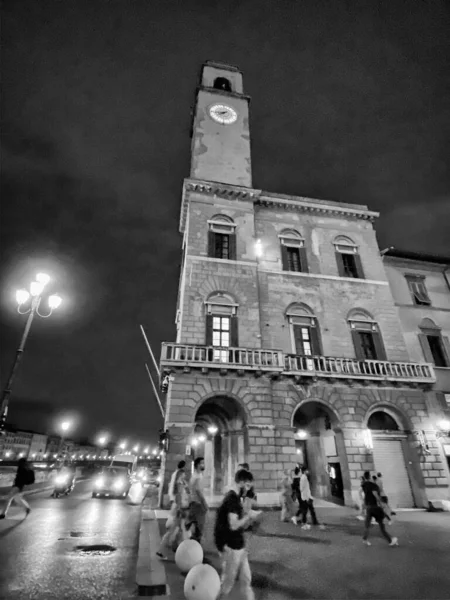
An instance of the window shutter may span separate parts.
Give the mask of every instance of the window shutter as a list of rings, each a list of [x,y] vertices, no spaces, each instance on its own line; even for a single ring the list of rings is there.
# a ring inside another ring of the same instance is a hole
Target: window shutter
[[[304,353],[302,338],[301,330],[301,326],[299,325],[294,324],[293,326],[292,324],[294,337],[295,350],[295,354],[299,355],[303,355]]]
[[[361,259],[359,254],[353,254],[355,262],[356,270],[358,278],[363,279],[364,279],[364,273],[363,271]]]
[[[213,326],[213,315],[206,315],[206,328],[205,343],[208,347],[212,345],[212,341],[213,335],[212,336]]]
[[[239,346],[238,339],[238,320],[237,316],[233,315],[230,318],[230,343],[231,347],[237,347]]]
[[[419,341],[421,346],[424,357],[425,362],[429,363],[434,364],[434,362],[433,358],[427,338],[425,334],[421,333],[422,334],[418,334]]]
[[[283,244],[281,244],[281,250],[282,266],[282,270],[287,271],[289,271],[289,267],[288,256],[287,247]]]
[[[209,229],[208,234],[208,257],[215,257],[215,233]]]
[[[342,256],[343,255],[339,252],[335,252],[339,276],[344,277],[346,276]]]
[[[317,325],[309,328],[310,333],[311,341],[312,354],[315,356],[321,356],[322,354],[320,338],[318,327]]]
[[[386,354],[382,338],[380,332],[374,331],[372,333],[372,338],[374,343],[375,349],[376,359],[384,361],[387,360]]]
[[[299,249],[300,263],[300,268],[301,272],[307,272],[309,271],[308,267],[306,249],[305,247],[300,247]]]
[[[365,359],[361,344],[360,337],[357,330],[353,329],[351,331],[355,353],[356,359],[360,361],[364,361]]]
[[[237,234],[233,233],[228,235],[228,239],[229,237],[229,260],[236,260],[236,235]]]
[[[449,367],[450,365],[450,342],[448,337],[446,336],[441,336],[446,362],[447,367]]]

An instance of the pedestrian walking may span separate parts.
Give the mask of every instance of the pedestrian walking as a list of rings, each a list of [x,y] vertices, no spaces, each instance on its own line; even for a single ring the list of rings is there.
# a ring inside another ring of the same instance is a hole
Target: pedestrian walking
[[[298,502],[300,508],[301,506],[300,483],[301,473],[301,468],[298,462],[297,464],[292,472],[292,499]]]
[[[294,513],[295,513],[295,507],[294,502],[292,498],[292,482],[289,469],[283,473],[283,478],[281,484],[280,498],[281,510],[281,521],[285,522],[290,519],[294,524],[297,524],[297,518]]]
[[[241,500],[244,508],[244,512],[248,512],[256,507],[257,497],[253,484],[248,490],[244,489],[241,493]],[[250,468],[248,463],[242,463],[238,465],[238,470],[243,469],[250,472]]]
[[[363,487],[365,498],[366,513],[365,522],[365,528],[363,536],[363,542],[369,547],[371,544],[368,539],[372,518],[374,518],[378,524],[381,532],[384,537],[389,543],[390,546],[398,546],[398,538],[390,536],[386,530],[384,524],[385,513],[381,507],[381,500],[378,486],[371,479],[370,472],[366,471],[364,474],[364,480]]]
[[[379,488],[381,501],[382,503],[382,507],[389,521],[392,522],[391,516],[396,514],[391,508],[389,504],[389,500],[387,495],[384,489],[384,481],[381,473],[379,472],[377,475],[377,479],[376,483]]]
[[[365,521],[365,508],[364,493],[363,489],[364,477],[361,477],[360,481],[359,496],[360,503],[359,506],[359,512],[356,518],[361,521]]]
[[[166,532],[161,541],[160,547],[157,556],[163,560],[167,559],[167,553],[169,548],[175,549],[177,538],[184,535],[186,531],[185,522],[189,505],[189,497],[185,471],[186,462],[183,460],[178,463],[177,467],[172,476],[169,485],[169,497],[172,503],[170,513],[166,525]]]
[[[13,501],[23,506],[26,512],[27,517],[31,510],[29,505],[23,497],[24,486],[33,484],[35,480],[34,472],[29,465],[25,457],[18,460],[18,466],[13,485],[7,497],[5,507],[0,515],[0,519],[6,518],[7,513]]]
[[[252,487],[253,477],[251,473],[245,469],[239,469],[235,475],[235,485],[225,496],[218,510],[214,531],[214,538],[216,546],[222,558],[222,567],[221,590],[219,598],[226,598],[231,592],[237,580],[241,586],[244,600],[254,600],[255,596],[251,586],[251,573],[245,541],[244,530],[258,518],[260,511],[251,511],[245,515],[240,497]]]
[[[300,480],[301,507],[302,519],[302,529],[307,530],[312,527],[307,523],[307,514],[309,510],[313,525],[319,525],[315,511],[313,500],[311,493],[309,481],[308,476],[309,472],[306,467],[302,467],[301,470],[302,474]]]
[[[189,512],[187,520],[190,525],[193,525],[193,530],[192,539],[194,539],[200,543],[204,532],[205,525],[208,506],[204,493],[204,488],[203,475],[205,468],[205,462],[203,457],[197,457],[194,462],[194,472],[189,483],[190,499]]]

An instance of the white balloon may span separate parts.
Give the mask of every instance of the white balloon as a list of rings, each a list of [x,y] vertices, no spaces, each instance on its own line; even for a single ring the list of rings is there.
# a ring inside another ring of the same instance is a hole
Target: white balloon
[[[188,573],[194,566],[202,563],[203,559],[203,550],[200,544],[196,540],[188,539],[182,542],[178,547],[175,554],[175,562],[182,573]]]
[[[185,580],[184,588],[184,592],[186,600],[216,600],[219,594],[221,585],[220,578],[216,570],[211,566],[207,564],[198,564],[190,570]]]

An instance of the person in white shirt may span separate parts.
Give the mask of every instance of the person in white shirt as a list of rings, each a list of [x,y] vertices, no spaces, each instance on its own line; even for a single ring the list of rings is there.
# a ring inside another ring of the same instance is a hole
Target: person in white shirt
[[[203,457],[197,457],[194,462],[194,472],[189,483],[190,497],[189,514],[187,520],[187,527],[194,525],[194,531],[192,537],[194,539],[200,543],[202,538],[205,525],[208,506],[203,489],[203,473],[205,469],[205,462]]]
[[[308,511],[310,512],[313,525],[319,525],[315,511],[312,498],[308,476],[309,473],[306,467],[301,467],[302,474],[300,480],[300,489],[302,508],[302,529],[310,529],[310,525],[307,524],[307,515]]]

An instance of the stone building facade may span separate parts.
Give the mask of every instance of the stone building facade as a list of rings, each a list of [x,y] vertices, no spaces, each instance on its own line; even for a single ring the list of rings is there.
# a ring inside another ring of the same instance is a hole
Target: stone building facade
[[[351,505],[358,497],[360,478],[366,469],[383,471],[394,506],[424,506],[437,485],[448,494],[448,474],[434,439],[424,440],[422,431],[431,427],[426,395],[436,381],[433,366],[423,360],[411,362],[372,224],[378,215],[364,206],[266,192],[252,187],[249,116],[249,98],[243,94],[242,75],[235,67],[208,62],[202,68],[193,117],[191,171],[183,185],[180,227],[183,238],[183,255],[176,317],[177,342],[162,344],[161,373],[169,376],[165,424],[170,443],[164,460],[165,484],[180,458],[206,457],[206,487],[212,497],[222,493],[231,483],[238,464],[245,461],[251,465],[262,504],[277,504],[282,472],[300,462],[310,468],[313,495]]]

